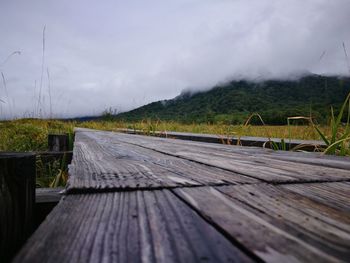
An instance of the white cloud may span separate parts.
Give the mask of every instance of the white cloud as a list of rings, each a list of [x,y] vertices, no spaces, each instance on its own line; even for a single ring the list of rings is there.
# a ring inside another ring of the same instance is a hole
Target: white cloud
[[[21,56],[14,56],[4,65],[0,66],[6,78],[9,98],[5,95],[4,88],[0,84],[0,99],[7,101],[2,106],[1,117],[22,116],[27,112],[36,114],[41,75],[42,29],[46,25],[45,73],[42,89],[42,112],[48,115],[48,81],[46,75],[46,67],[50,71],[53,111],[56,116],[69,116],[97,114],[109,106],[124,110],[156,100],[174,97],[184,88],[207,88],[225,80],[241,77],[251,78],[262,77],[287,77],[298,72],[307,71],[326,74],[348,74],[342,45],[344,41],[350,50],[350,38],[348,27],[350,16],[350,1],[346,0],[278,0],[225,0],[127,1],[45,1],[34,1],[6,0],[0,2],[0,62],[15,50],[22,50]]]

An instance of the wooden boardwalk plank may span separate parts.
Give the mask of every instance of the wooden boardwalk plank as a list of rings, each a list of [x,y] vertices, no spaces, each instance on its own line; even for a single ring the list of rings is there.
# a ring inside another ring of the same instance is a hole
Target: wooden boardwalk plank
[[[304,185],[295,185],[293,184],[282,186],[282,188],[302,195],[307,197],[311,199],[325,204],[336,209],[338,209],[348,213],[350,218],[350,182],[340,182],[338,183],[331,183],[323,184],[315,183]]]
[[[339,158],[339,156],[325,155],[323,156],[318,153],[310,152],[303,152],[281,151],[275,151],[271,149],[267,148],[257,147],[251,146],[253,147],[242,147],[234,144],[230,145],[224,144],[212,144],[195,141],[184,141],[174,140],[171,136],[166,139],[161,139],[170,143],[191,145],[204,146],[215,149],[219,149],[222,151],[230,152],[234,152],[242,154],[254,154],[261,153],[259,154],[277,155],[275,156],[283,155],[299,157],[314,158],[319,159],[317,158],[322,158],[322,160],[327,159],[334,161],[337,161],[346,165],[346,167],[350,168],[349,161],[350,161],[350,157],[343,157]],[[77,131],[84,131],[101,132],[105,133],[105,131],[78,128]],[[144,138],[144,136],[137,135],[136,138]],[[113,132],[106,132],[108,133],[117,134],[119,133]],[[148,136],[151,140],[155,137]],[[317,165],[321,165],[320,161]],[[159,139],[155,138],[156,142]],[[287,145],[289,140],[286,140]],[[132,136],[128,138],[133,138]]]
[[[189,185],[193,186],[202,185],[232,184],[243,183],[257,183],[258,180],[239,174],[214,167],[206,166],[186,160],[163,154],[137,146],[125,143],[121,140],[117,140],[117,137],[110,138],[103,133],[81,132],[76,133],[76,141],[74,149],[74,156],[69,169],[70,176],[67,189],[69,192],[94,191],[100,191],[118,189],[142,189],[174,187]]]
[[[156,190],[152,191],[141,191],[76,195],[68,195],[58,205],[27,243],[13,262],[151,262],[197,262],[201,261],[222,262],[253,262],[250,258],[232,244],[221,234],[199,216],[184,203],[168,190]]]
[[[268,182],[296,182],[327,181],[350,180],[350,170],[341,169],[303,163],[299,163],[282,160],[264,155],[259,154],[251,155],[243,155],[240,153],[226,153],[220,150],[217,151],[206,149],[206,146],[194,147],[191,145],[179,145],[175,146],[165,143],[156,145],[146,142],[144,146],[170,155],[175,156],[189,160],[196,161],[200,163],[207,164],[224,169],[256,178]],[[318,162],[322,162],[321,158]]]
[[[260,148],[249,148],[158,138],[82,129],[77,129],[72,163],[69,168],[70,177],[65,195],[16,257],[15,262],[194,262],[202,261],[221,262],[250,262],[255,261],[278,262],[345,262],[350,256],[350,159],[312,154],[300,154],[274,151]]]
[[[92,132],[93,136],[103,136],[109,140],[115,142],[120,141],[131,144],[140,146],[171,156],[227,170],[236,173],[272,183],[291,182],[350,181],[350,173],[348,159],[338,158],[335,160],[324,155],[318,159],[318,163],[329,163],[336,162],[334,165],[344,164],[339,168],[335,168],[317,165],[315,158],[308,163],[304,162],[299,162],[295,159],[292,161],[275,158],[275,155],[268,156],[266,149],[260,149],[254,153],[250,150],[239,149],[233,150],[235,146],[223,147],[218,147],[218,145],[168,139],[124,134],[100,132]]]
[[[35,201],[37,203],[52,203],[59,202],[62,197],[62,196],[61,192],[64,191],[64,187],[59,187],[55,188],[36,188],[36,192]]]
[[[281,144],[281,138],[254,137],[250,136],[239,136],[241,137],[223,135],[211,134],[193,133],[183,132],[161,131],[156,131],[151,133],[152,136],[156,136],[160,137],[171,138],[186,140],[203,142],[216,143],[222,144],[228,141],[231,145],[254,146],[259,147],[263,147],[265,143],[271,141],[275,142],[279,147]],[[303,149],[313,150],[317,146],[325,146],[325,143],[323,141],[311,140],[285,140],[288,148],[293,148],[297,146],[304,145]],[[147,135],[148,133],[144,131],[140,130],[128,129],[117,129],[118,132],[121,132],[131,134]]]
[[[289,191],[283,186],[274,186],[265,184],[249,185],[213,187],[187,188],[173,190],[201,214],[214,224],[221,228],[267,262],[293,262],[297,261],[308,262],[346,262],[350,257],[350,220],[349,213],[344,209],[338,209],[324,199],[320,201],[308,198],[308,185],[292,185],[296,189],[300,189],[298,193]],[[339,189],[341,184],[344,189],[350,190],[349,185],[345,183],[322,183],[322,189],[333,189],[335,184]],[[339,195],[337,193],[333,193],[334,198]],[[350,206],[347,201],[347,210]],[[328,196],[333,195],[329,192]]]

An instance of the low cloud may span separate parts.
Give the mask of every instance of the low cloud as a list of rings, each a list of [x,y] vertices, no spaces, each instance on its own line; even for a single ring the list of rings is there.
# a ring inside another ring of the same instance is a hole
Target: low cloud
[[[270,0],[219,0],[135,1],[104,1],[100,3],[93,1],[25,1],[13,0],[0,2],[0,69],[4,74],[7,90],[0,83],[0,96],[1,118],[50,115],[49,83],[47,73],[48,68],[50,79],[51,101],[53,116],[62,117],[99,114],[105,109],[111,107],[120,111],[130,109],[153,101],[175,97],[184,89],[191,88],[195,90],[208,88],[220,82],[237,78],[286,78],[305,72],[321,74],[350,75],[342,44],[350,49],[350,36],[348,26],[350,10],[350,0],[310,0],[302,1],[288,0],[284,1]],[[40,103],[38,99],[40,91],[42,58],[42,31],[46,24],[44,71]],[[22,53],[14,55],[4,63],[9,54],[19,49]]]

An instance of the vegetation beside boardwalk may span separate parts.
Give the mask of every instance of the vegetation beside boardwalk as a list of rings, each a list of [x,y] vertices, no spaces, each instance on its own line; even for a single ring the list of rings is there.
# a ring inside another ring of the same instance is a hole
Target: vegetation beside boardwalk
[[[0,151],[16,151],[20,152],[29,151],[46,151],[48,147],[48,134],[53,133],[68,133],[71,145],[73,136],[74,127],[79,127],[113,131],[123,128],[141,130],[149,134],[158,131],[172,131],[198,133],[204,133],[220,135],[224,138],[230,136],[252,136],[272,138],[291,139],[318,140],[322,139],[325,143],[326,147],[320,150],[327,154],[333,154],[345,156],[350,156],[350,92],[339,110],[338,115],[335,115],[332,107],[329,126],[323,126],[315,125],[312,118],[299,116],[287,118],[288,125],[280,126],[267,126],[264,122],[259,114],[252,114],[243,125],[211,124],[186,124],[170,121],[166,122],[160,121],[145,120],[133,123],[120,121],[108,118],[104,120],[83,122],[33,119],[22,119],[10,121],[4,121],[0,122]],[[36,161],[37,179],[37,187],[52,187],[63,186],[66,184],[68,176],[67,171],[67,165],[65,156],[61,159],[46,163],[42,162],[39,154]],[[285,140],[281,140],[282,148],[271,142],[273,149],[286,150],[285,144]],[[263,125],[259,126],[249,124],[255,116]],[[306,121],[307,125],[294,125],[290,123],[293,121]],[[342,122],[345,116],[346,121]]]
[[[151,133],[155,131],[171,131],[216,134],[224,137],[231,136],[251,136],[287,138],[289,133],[288,126],[264,126],[238,125],[234,126],[230,125],[208,124],[183,124],[176,122],[165,122],[146,120],[134,123],[129,123],[111,120],[91,121],[85,122],[50,120],[30,119],[21,119],[17,120],[0,122],[0,151],[12,151],[16,152],[31,151],[47,151],[48,147],[48,134],[53,133],[64,133],[73,134],[74,127],[81,127],[95,129],[114,131],[121,128],[125,128],[141,130],[147,133]],[[67,161],[63,158],[46,162],[37,154],[36,163],[36,187],[52,187],[65,186],[67,179]],[[305,139],[320,139],[319,135],[309,126],[291,126],[291,133],[294,138]],[[330,130],[326,127],[319,127],[324,132],[330,135]]]
[[[200,133],[215,134],[223,137],[234,136],[238,137],[247,136],[288,139],[317,140],[323,140],[328,147],[324,149],[319,149],[329,154],[350,155],[350,92],[337,113],[335,115],[332,107],[329,125],[316,125],[313,118],[300,116],[290,117],[286,119],[287,125],[272,126],[266,125],[260,114],[255,113],[250,115],[244,124],[240,125],[232,125],[216,123],[194,123],[190,124],[171,121],[164,121],[148,119],[137,122],[126,122],[118,120],[107,114],[98,121],[88,121],[84,122],[34,119],[22,119],[10,121],[4,121],[0,122],[0,151],[45,151],[48,147],[48,134],[53,133],[68,133],[72,143],[74,127],[79,127],[112,131],[124,128],[143,131],[149,134],[156,131],[164,132],[169,131]],[[259,121],[262,125],[250,125],[255,121]]]
[[[47,142],[48,133],[73,133],[74,127],[80,127],[104,130],[114,131],[121,128],[126,128],[140,130],[147,132],[160,131],[170,131],[215,134],[225,136],[252,136],[265,137],[288,138],[290,132],[293,139],[316,140],[320,140],[321,138],[312,126],[308,125],[274,126],[233,125],[209,124],[184,124],[176,122],[165,122],[146,120],[140,122],[132,123],[113,121],[92,121],[86,122],[66,121],[50,120],[28,119],[19,119],[21,120],[5,121],[0,122],[0,151],[46,151],[48,147]],[[321,126],[320,130],[327,135],[330,135],[331,129],[326,126]]]
[[[20,119],[22,120],[4,121],[0,122],[0,151],[15,152],[35,151],[36,152],[47,151],[48,147],[48,133],[64,133],[73,134],[73,131],[75,124],[74,122],[67,122],[52,120],[26,119]],[[61,158],[53,158],[49,161],[44,161],[39,153],[36,157],[36,183],[37,187],[52,187],[65,186],[67,179],[67,164],[65,157]]]

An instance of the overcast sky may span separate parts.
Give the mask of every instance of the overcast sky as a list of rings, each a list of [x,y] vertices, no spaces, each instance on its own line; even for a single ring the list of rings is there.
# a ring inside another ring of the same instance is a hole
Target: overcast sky
[[[237,78],[284,78],[307,71],[322,74],[350,74],[342,45],[343,41],[350,54],[350,0],[148,0],[78,1],[64,0],[56,1],[0,0],[0,69],[5,79],[6,89],[1,76],[0,91],[1,118],[40,115],[46,117],[50,115],[50,89],[52,112],[55,117],[99,114],[108,107],[126,110],[157,100],[173,98],[186,88],[205,89],[218,83]],[[41,82],[42,64],[43,29],[46,25],[43,77]],[[8,57],[13,51],[21,51],[12,56]]]

